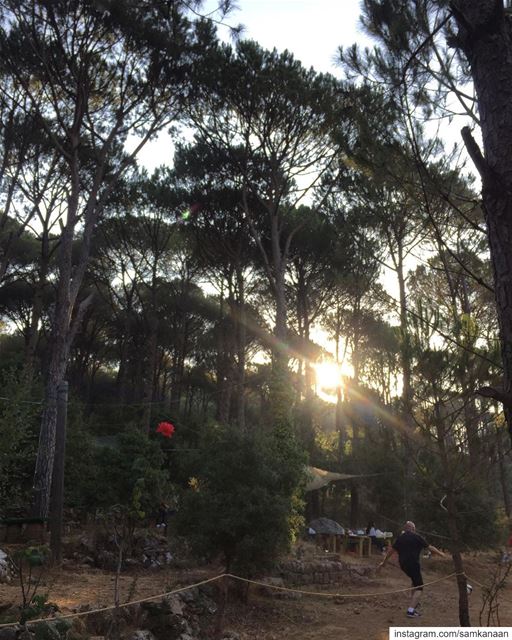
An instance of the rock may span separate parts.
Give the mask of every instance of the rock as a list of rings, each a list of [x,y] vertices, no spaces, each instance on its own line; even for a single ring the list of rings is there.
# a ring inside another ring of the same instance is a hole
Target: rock
[[[82,547],[88,551],[94,553],[96,550],[96,544],[95,535],[91,532],[85,532],[80,538],[79,542]]]
[[[141,603],[141,609],[145,612],[148,617],[155,617],[161,615],[166,615],[172,613],[170,608],[169,599],[166,598],[159,602],[155,601],[147,601]]]
[[[17,634],[19,630],[19,626],[14,626],[10,627],[7,627],[0,629],[0,640],[16,640]]]
[[[199,592],[198,588],[196,587],[195,587],[182,592],[181,592],[180,596],[184,603],[191,603],[195,601],[197,599]]]
[[[77,617],[72,619],[71,620],[71,628],[66,636],[66,640],[89,640],[89,635],[87,632],[86,617]]]
[[[222,640],[240,640],[240,635],[237,633],[233,631],[228,631],[223,633]]]
[[[141,563],[139,560],[132,558],[127,558],[124,563],[127,568],[141,567]]]
[[[116,555],[112,552],[106,550],[102,550],[97,554],[96,561],[96,565],[102,569],[113,570],[115,571],[117,568],[117,563],[118,561]]]
[[[262,594],[268,596],[274,597],[279,593],[285,593],[271,587],[283,587],[285,586],[283,578],[278,577],[265,577],[258,581],[263,583],[269,586],[264,586],[262,585],[258,586],[257,591]]]
[[[53,624],[44,622],[36,624],[33,628],[34,630],[35,640],[61,640],[60,634],[57,630]]]
[[[335,597],[333,600],[333,602],[337,605],[344,605],[348,603],[348,600],[345,598],[339,597]]]
[[[169,605],[171,612],[175,615],[183,615],[184,610],[184,606],[183,602],[177,593],[173,595],[169,596],[166,600]]]
[[[0,549],[0,583],[10,583],[12,579],[12,570],[11,563],[8,556],[4,551]]]
[[[166,600],[159,603],[151,602],[142,603],[141,608],[145,613],[145,627],[150,630],[158,640],[175,640],[183,634],[189,632],[189,626],[185,618],[181,616],[173,614],[170,605]]]
[[[154,635],[151,631],[147,629],[142,629],[144,630],[138,630],[134,631],[130,638],[130,640],[156,640],[156,639]]]
[[[216,603],[213,599],[206,595],[202,594],[200,597],[198,604],[203,610],[205,612],[211,615],[213,615],[217,613],[218,608]]]
[[[92,610],[92,606],[89,604],[80,604],[71,610],[75,613],[87,612]],[[81,618],[76,618],[73,620],[78,620]]]
[[[218,585],[214,583],[210,583],[202,585],[198,588],[200,593],[205,595],[211,598],[215,598],[217,596],[218,592]]]

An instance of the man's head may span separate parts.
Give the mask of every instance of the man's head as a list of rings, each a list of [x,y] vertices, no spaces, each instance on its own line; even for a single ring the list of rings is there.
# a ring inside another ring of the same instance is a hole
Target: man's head
[[[407,521],[404,526],[404,531],[406,531],[415,532],[416,528],[415,524],[411,521]]]

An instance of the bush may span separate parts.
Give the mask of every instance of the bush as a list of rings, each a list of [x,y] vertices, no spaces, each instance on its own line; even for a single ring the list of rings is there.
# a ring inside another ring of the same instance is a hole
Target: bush
[[[304,475],[304,461],[290,437],[285,444],[277,437],[260,433],[244,434],[235,429],[216,425],[204,434],[198,467],[183,498],[177,518],[178,530],[188,537],[194,552],[211,559],[221,555],[227,571],[235,570],[247,575],[270,566],[279,555],[286,551],[301,522],[298,512],[301,506],[297,489]]]
[[[30,393],[29,386],[24,383],[21,373],[14,370],[3,370],[0,377],[0,388],[5,399],[0,400],[0,432],[2,436],[0,440],[0,515],[16,514],[25,512],[29,503],[32,483],[40,413],[41,408],[37,401]]]
[[[142,518],[150,514],[167,495],[169,482],[169,471],[166,467],[164,454],[159,443],[147,434],[136,428],[128,428],[125,432],[112,436],[92,439],[78,423],[70,435],[67,463],[72,470],[67,479],[67,491],[73,505],[90,510],[100,509],[107,510],[115,505],[122,506],[137,512],[137,517]],[[84,474],[78,473],[81,468]],[[79,465],[74,469],[75,462]]]
[[[67,507],[92,509],[95,505],[95,493],[98,489],[96,477],[98,473],[98,450],[94,438],[85,424],[80,408],[71,402],[68,406],[68,420],[66,438],[65,473],[65,503]]]

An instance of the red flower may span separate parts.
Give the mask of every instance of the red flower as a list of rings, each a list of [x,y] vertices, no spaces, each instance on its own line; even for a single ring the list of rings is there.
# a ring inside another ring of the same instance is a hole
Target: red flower
[[[172,423],[166,422],[160,422],[156,430],[157,433],[161,433],[164,437],[169,438],[171,438],[174,433],[175,429],[174,425]]]

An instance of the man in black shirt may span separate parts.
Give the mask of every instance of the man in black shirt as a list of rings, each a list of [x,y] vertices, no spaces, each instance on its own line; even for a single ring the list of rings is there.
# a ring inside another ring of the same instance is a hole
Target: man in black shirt
[[[388,559],[394,552],[398,552],[399,565],[403,572],[411,579],[413,589],[410,604],[407,611],[407,616],[412,618],[421,615],[416,610],[420,599],[423,586],[420,563],[420,553],[424,548],[445,558],[445,554],[426,542],[424,538],[415,532],[416,528],[413,522],[409,521],[404,524],[404,530],[398,537],[394,543],[388,550],[383,560],[380,564],[379,569],[385,565]]]

